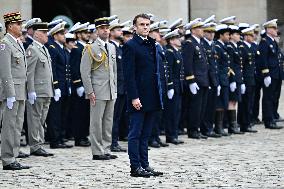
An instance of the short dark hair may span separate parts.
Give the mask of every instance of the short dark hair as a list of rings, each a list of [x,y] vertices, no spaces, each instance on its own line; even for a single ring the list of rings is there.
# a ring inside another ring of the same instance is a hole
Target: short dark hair
[[[134,17],[133,21],[133,25],[137,25],[136,24],[138,18],[142,18],[150,20],[150,18],[147,14],[143,13],[141,14],[139,14]]]

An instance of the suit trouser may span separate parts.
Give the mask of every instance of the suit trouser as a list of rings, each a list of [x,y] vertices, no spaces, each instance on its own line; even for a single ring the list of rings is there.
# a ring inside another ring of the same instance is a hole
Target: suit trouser
[[[119,132],[121,123],[121,119],[124,115],[124,113],[123,111],[126,104],[126,95],[118,95],[118,96],[115,103],[114,108],[113,124],[112,131],[112,146],[118,146]]]
[[[206,107],[204,118],[202,122],[201,127],[200,129],[203,134],[209,133],[213,131],[213,127],[215,120],[216,105],[217,99],[217,87],[210,87],[212,88],[208,90],[208,98],[207,102]]]
[[[193,95],[194,94],[190,93],[189,98],[189,113],[188,115],[189,117],[188,132],[199,131],[202,121],[204,118],[207,101],[208,91],[208,87],[200,87],[200,88],[197,92],[197,94]]]
[[[273,79],[272,77],[271,81],[271,85],[270,83],[269,87],[263,87],[263,91],[262,106],[263,120],[265,124],[266,125],[273,122],[275,110],[277,109],[276,105],[278,100],[278,96],[279,84],[281,81],[281,79]]]
[[[90,105],[90,137],[92,153],[94,155],[103,155],[107,153],[108,153],[109,149],[108,148],[111,144],[111,137],[113,121],[113,116],[115,100],[96,100],[95,105]]]
[[[166,137],[168,140],[177,139],[178,137],[178,132],[181,115],[181,108],[182,98],[181,94],[174,94],[173,98],[171,99],[166,99],[165,115],[167,120],[165,124]]]
[[[157,117],[159,113],[159,111],[153,111],[149,112],[133,112],[129,114],[130,123],[129,124],[128,145],[128,153],[130,161],[130,167],[134,170],[140,167],[141,167],[145,168],[149,166],[148,155],[148,140],[151,134],[153,124],[157,119]]]
[[[28,102],[26,102],[27,109],[27,113],[28,133],[29,139],[30,151],[33,152],[37,150],[42,147],[42,145],[44,142],[44,127],[49,108],[50,102],[50,98],[48,97],[38,97],[33,105],[32,105]]]
[[[274,104],[274,114],[273,118],[275,119],[279,119],[280,116],[278,112],[279,102],[280,97],[281,95],[282,79],[279,79],[277,83],[276,89],[275,92],[275,99],[273,100]]]
[[[48,137],[51,145],[63,143],[64,135],[64,130],[66,123],[67,125],[68,111],[68,97],[66,96],[62,96],[59,101],[56,102],[53,97],[51,100],[51,101],[47,117],[46,121],[47,123],[47,127]]]
[[[23,100],[18,100],[13,103],[13,107],[11,110],[7,108],[7,101],[4,101],[2,105],[3,115],[3,119],[1,133],[1,154],[2,162],[3,166],[5,166],[15,162],[15,156],[16,158],[19,154],[20,142],[21,133],[23,125],[25,106],[25,101]]]
[[[73,131],[73,134],[76,142],[78,142],[82,140],[87,140],[87,136],[89,135],[90,115],[90,104],[88,99],[85,99],[85,96],[79,97],[76,93],[71,96],[72,102],[71,100],[70,115],[70,120],[71,118],[70,124]]]
[[[252,116],[251,118],[252,113],[253,101],[254,100],[255,86],[246,86],[246,89],[245,94],[242,95],[242,100],[238,105],[238,123],[240,124],[240,128],[244,130],[248,129],[250,126],[251,120],[252,122]]]

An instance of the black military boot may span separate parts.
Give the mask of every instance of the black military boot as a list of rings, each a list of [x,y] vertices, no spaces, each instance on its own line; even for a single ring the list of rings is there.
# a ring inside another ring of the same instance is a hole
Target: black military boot
[[[228,110],[228,114],[229,124],[228,133],[233,134],[244,134],[244,132],[239,131],[237,124],[237,121],[236,110]]]
[[[229,134],[224,131],[223,127],[224,111],[222,110],[220,111],[219,109],[217,112],[216,110],[215,121],[215,126],[214,130],[216,134],[219,134],[223,136],[229,136]]]

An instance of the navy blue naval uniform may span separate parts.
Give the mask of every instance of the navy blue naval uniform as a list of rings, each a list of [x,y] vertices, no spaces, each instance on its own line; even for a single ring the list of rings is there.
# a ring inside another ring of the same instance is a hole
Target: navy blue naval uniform
[[[183,92],[184,72],[183,61],[181,51],[174,48],[170,45],[166,45],[166,59],[168,63],[169,76],[170,80],[167,84],[168,90],[173,89],[174,89],[174,94],[172,99],[170,99],[166,98],[165,103],[165,119],[166,117],[165,125],[166,137],[167,141],[171,141],[174,139],[178,139],[178,131],[181,115],[182,93]]]
[[[23,42],[24,49],[26,50],[29,46],[29,45],[33,43],[33,39],[29,36],[28,36],[24,39],[26,40],[24,44]]]
[[[209,41],[203,38],[202,40],[201,38],[201,42],[206,52],[207,58],[209,65],[209,82],[210,88],[208,92],[208,98],[205,112],[204,119],[201,126],[201,132],[203,135],[207,135],[211,133],[213,130],[213,126],[215,117],[217,98],[217,88],[219,85],[218,66],[216,61],[217,51],[216,53],[214,42],[210,43],[209,45]]]
[[[123,47],[123,64],[125,72],[125,79],[127,94],[127,109],[129,112],[129,118],[128,151],[130,162],[130,166],[133,171],[140,167],[145,168],[149,167],[148,154],[148,139],[151,134],[153,122],[156,121],[159,111],[163,107],[161,83],[160,84],[159,64],[157,63],[158,57],[158,52],[155,45],[155,40],[149,37],[147,40],[144,40],[136,34],[134,34],[133,38],[126,43]],[[142,105],[141,110],[136,110],[132,105],[132,100],[139,98]]]
[[[255,51],[253,45],[249,46],[244,42],[239,46],[243,59],[243,74],[244,84],[246,85],[246,89],[245,94],[242,95],[242,100],[238,105],[238,122],[240,126],[241,131],[246,131],[251,127],[252,115],[254,96],[256,83],[255,74]]]
[[[75,140],[75,145],[79,145],[80,141],[88,141],[87,136],[89,135],[90,113],[90,104],[88,99],[85,99],[85,94],[81,97],[78,96],[77,92],[77,88],[82,87],[83,87],[83,85],[81,79],[80,67],[81,61],[82,53],[84,49],[84,45],[78,41],[77,42],[76,47],[71,50],[70,57],[70,69],[72,82],[71,85],[72,92],[71,95],[71,103],[70,112],[71,116],[70,117],[71,121],[69,122],[73,131],[73,133]]]
[[[281,87],[281,70],[279,58],[279,48],[277,42],[273,39],[268,36],[267,36],[261,40],[259,46],[257,53],[256,61],[257,61],[260,67],[262,75],[262,81],[266,76],[270,76],[271,78],[271,83],[268,87],[264,86],[263,87],[262,110],[263,114],[263,120],[266,127],[270,127],[271,124],[274,124],[274,118],[275,120],[274,114],[276,107],[278,95],[279,87]]]
[[[117,72],[117,97],[114,108],[114,114],[112,132],[112,147],[117,147],[118,145],[119,134],[121,127],[121,120],[123,117],[126,104],[126,90],[125,85],[123,68],[122,57],[122,47],[119,45],[112,41],[109,42],[115,46],[116,50],[116,54]]]
[[[188,126],[188,135],[198,132],[201,126],[202,121],[204,118],[207,100],[208,91],[209,83],[209,67],[207,59],[205,50],[201,44],[192,36],[182,44],[182,55],[184,66],[185,78],[187,82],[185,88],[188,92],[189,98],[189,112],[188,117],[189,115]],[[199,87],[199,89],[195,95],[190,92],[189,84],[196,82]]]
[[[165,107],[166,101],[165,103],[167,96],[167,91],[169,90],[168,83],[171,83],[171,79],[169,76],[169,72],[168,63],[166,59],[165,53],[165,49],[158,43],[156,41],[156,47],[158,55],[157,58],[157,62],[159,65],[159,71],[161,84],[162,94],[162,100]],[[160,110],[159,115],[157,118],[156,122],[153,122],[152,131],[152,132],[151,136],[149,140],[149,144],[154,143],[154,142],[161,143],[160,134],[161,129],[164,130],[167,119],[166,114],[165,115],[166,108],[163,108],[165,109]]]
[[[228,106],[229,98],[229,84],[234,81],[234,73],[230,67],[231,65],[231,59],[229,53],[228,55],[227,47],[218,40],[215,43],[216,55],[217,67],[218,65],[219,82],[221,87],[220,96],[218,96],[217,101],[216,109],[220,109],[227,110]]]
[[[241,52],[237,44],[235,45],[234,43],[230,42],[225,44],[227,45],[226,46],[231,59],[230,67],[233,71],[234,73],[234,80],[236,83],[237,88],[236,89],[234,92],[229,91],[229,100],[232,101],[240,102],[241,100],[241,84],[243,84],[242,64],[243,59],[241,53]]]
[[[50,142],[51,147],[55,146],[59,144],[63,144],[64,134],[64,130],[69,127],[67,125],[67,120],[69,111],[69,107],[68,98],[70,96],[71,78],[69,60],[70,56],[68,52],[65,48],[61,48],[56,42],[51,42],[50,40],[48,48],[52,61],[52,66],[54,85],[54,89],[61,89],[61,98],[56,102],[52,97],[47,119],[47,129],[48,135]]]

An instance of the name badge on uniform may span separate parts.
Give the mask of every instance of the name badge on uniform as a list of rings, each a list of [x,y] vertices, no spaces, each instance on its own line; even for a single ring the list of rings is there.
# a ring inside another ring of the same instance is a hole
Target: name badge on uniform
[[[196,45],[196,50],[199,51],[201,49],[197,46]]]

